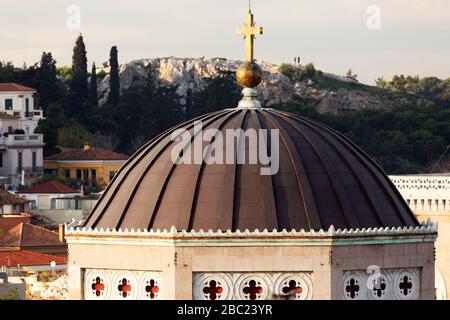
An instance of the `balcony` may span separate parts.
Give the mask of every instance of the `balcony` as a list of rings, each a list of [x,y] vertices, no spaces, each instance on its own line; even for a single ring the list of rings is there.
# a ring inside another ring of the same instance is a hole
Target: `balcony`
[[[14,110],[16,111],[10,110],[6,110],[6,113],[14,116],[19,117],[22,119],[31,120],[39,120],[44,118],[43,114],[43,110],[39,109],[35,109],[37,110],[28,111],[18,110],[20,111]]]
[[[44,144],[43,139],[43,134],[7,134],[7,136],[1,137],[0,140],[0,144],[9,146],[13,146],[13,145],[17,146],[38,145],[42,145]]]
[[[29,167],[17,168],[16,173],[19,175],[21,175],[23,170],[25,172],[25,176],[38,176],[43,175],[44,171],[44,167],[40,167],[36,166],[38,167]]]
[[[24,112],[24,117],[30,119],[42,119],[43,117],[43,110],[34,110],[30,112]]]

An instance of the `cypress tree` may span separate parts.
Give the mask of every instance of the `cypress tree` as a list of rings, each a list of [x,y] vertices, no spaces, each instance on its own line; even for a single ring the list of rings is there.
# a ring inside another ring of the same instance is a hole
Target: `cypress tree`
[[[97,86],[97,82],[96,67],[95,63],[93,63],[92,68],[90,82],[90,101],[93,106],[97,107],[98,105]]]
[[[117,47],[113,46],[110,51],[110,80],[109,78],[110,89],[108,98],[108,102],[113,105],[118,105],[120,96],[120,89],[119,72],[118,67],[119,69],[118,60],[118,54]]]
[[[83,104],[89,100],[88,79],[87,63],[86,50],[82,35],[80,34],[76,41],[73,51],[72,62],[72,80],[70,81],[71,101],[71,109],[69,115],[73,116],[77,113],[80,113],[80,109],[82,108]]]
[[[51,53],[43,52],[37,72],[37,80],[39,95],[39,104],[42,109],[46,112],[48,105],[55,102],[60,99],[60,89],[58,84],[56,62],[53,58]]]

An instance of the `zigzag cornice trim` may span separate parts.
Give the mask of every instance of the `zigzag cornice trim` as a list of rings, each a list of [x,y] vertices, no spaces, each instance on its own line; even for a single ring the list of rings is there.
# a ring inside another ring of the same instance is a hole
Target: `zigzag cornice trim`
[[[215,231],[209,230],[188,231],[184,230],[178,231],[174,226],[169,230],[166,229],[162,230],[120,229],[116,230],[107,228],[70,228],[65,225],[65,236],[121,236],[125,237],[130,236],[144,236],[168,238],[230,238],[237,237],[241,238],[290,237],[357,237],[380,236],[428,235],[436,235],[438,230],[438,225],[429,220],[420,226],[414,227],[394,227],[343,229],[336,229],[333,225],[327,230],[322,229],[317,231],[313,230],[307,231],[303,229],[297,231],[293,229],[289,231],[285,229],[278,231],[275,229],[271,231],[265,229],[261,231],[257,229],[253,231],[246,230],[242,231],[238,230],[234,231],[229,230],[225,231],[219,230]]]

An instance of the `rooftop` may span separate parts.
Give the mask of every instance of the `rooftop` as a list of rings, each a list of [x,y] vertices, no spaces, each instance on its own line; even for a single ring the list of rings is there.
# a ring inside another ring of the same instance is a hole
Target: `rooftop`
[[[6,231],[7,230],[14,228],[16,226],[21,223],[30,223],[31,219],[31,214],[25,213],[22,213],[18,214],[0,214],[0,234]]]
[[[30,188],[18,191],[19,194],[69,194],[78,193],[78,191],[57,181],[51,180],[52,181],[48,181],[31,186]]]
[[[21,223],[0,235],[0,247],[18,247],[22,248],[27,247],[54,246],[61,245],[65,245],[59,241],[59,234],[41,227],[27,223]]]
[[[20,204],[24,204],[29,202],[28,200],[17,196],[12,194],[5,190],[1,188],[0,189],[0,205],[9,205]]]
[[[65,257],[58,256],[40,253],[24,250],[20,250],[16,251],[0,251],[0,266],[18,266],[16,265],[25,266],[50,265],[53,260],[58,265],[67,264],[67,258]]]
[[[0,92],[20,91],[36,91],[36,89],[18,84],[14,83],[0,83]]]
[[[46,158],[45,161],[90,161],[113,160],[128,160],[129,156],[121,153],[117,153],[113,151],[105,149],[85,146],[83,149],[68,149],[60,153],[52,155]]]

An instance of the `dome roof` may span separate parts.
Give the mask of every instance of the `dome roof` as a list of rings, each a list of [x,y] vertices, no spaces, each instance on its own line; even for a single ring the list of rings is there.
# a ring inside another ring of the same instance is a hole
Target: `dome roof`
[[[198,117],[203,122],[203,130],[214,128],[221,130],[230,129],[279,129],[279,172],[274,175],[260,175],[260,164],[174,164],[171,158],[171,152],[177,142],[171,141],[171,133],[180,127],[192,131],[194,124],[193,120],[168,130],[150,141],[131,157],[108,186],[85,223],[85,227],[121,229],[170,229],[173,225],[178,230],[224,230],[302,229],[309,230],[328,229],[332,224],[336,228],[390,227],[419,225],[408,206],[384,172],[372,159],[341,134],[323,125],[293,114],[270,109],[228,109]]]

